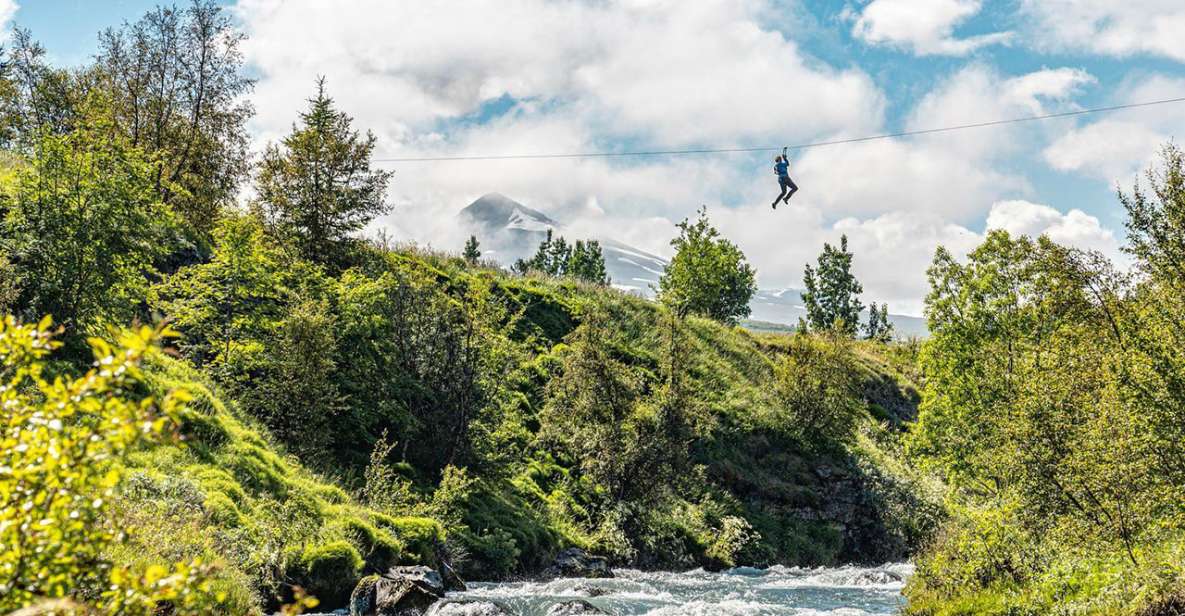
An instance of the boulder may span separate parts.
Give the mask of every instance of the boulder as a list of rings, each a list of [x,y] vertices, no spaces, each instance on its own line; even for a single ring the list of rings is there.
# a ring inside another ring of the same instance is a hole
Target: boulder
[[[350,616],[423,616],[437,600],[444,597],[445,589],[444,583],[439,573],[427,567],[418,566],[394,567],[384,574],[368,576],[359,581],[350,598]]]
[[[870,570],[861,572],[855,576],[850,583],[856,585],[878,585],[896,583],[900,583],[904,581],[902,576],[891,571],[883,570]]]
[[[591,555],[579,548],[567,548],[557,555],[552,565],[544,571],[544,577],[552,577],[612,578],[613,574],[607,559],[603,557]]]
[[[589,597],[598,597],[611,593],[608,589],[603,588],[584,583],[580,583],[573,587],[572,591],[577,594]]]
[[[585,600],[572,600],[557,604],[551,607],[546,614],[546,616],[573,616],[593,614],[608,614]]]

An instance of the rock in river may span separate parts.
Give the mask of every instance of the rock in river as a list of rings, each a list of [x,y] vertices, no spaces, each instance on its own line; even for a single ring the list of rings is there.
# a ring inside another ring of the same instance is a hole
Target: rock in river
[[[439,599],[444,598],[445,588],[444,583],[439,573],[427,567],[421,566],[410,566],[406,567],[394,567],[384,574],[368,576],[359,581],[350,598],[350,616],[422,616]]]
[[[572,577],[595,578],[612,578],[613,574],[605,557],[591,555],[579,548],[567,548],[559,553],[550,567],[544,571],[544,577]]]
[[[573,600],[557,604],[551,607],[547,612],[547,616],[574,616],[594,614],[608,614],[585,600]]]

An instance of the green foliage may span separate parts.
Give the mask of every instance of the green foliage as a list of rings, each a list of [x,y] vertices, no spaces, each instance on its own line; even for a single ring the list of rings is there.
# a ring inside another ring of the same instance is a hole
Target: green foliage
[[[0,65],[0,139],[7,148],[19,151],[27,151],[45,133],[60,135],[70,131],[82,116],[80,108],[84,88],[80,87],[80,78],[69,71],[51,66],[47,61],[47,53],[43,46],[33,40],[30,31],[15,27],[11,42],[5,46],[3,61]]]
[[[699,210],[699,217],[694,223],[684,220],[678,226],[681,234],[670,243],[677,251],[659,281],[659,298],[681,316],[692,314],[703,316],[731,325],[750,314],[749,301],[756,291],[755,273],[743,254],[732,242],[722,237],[707,219],[706,207]]]
[[[179,344],[188,357],[199,364],[212,364],[213,368],[235,363],[234,353],[244,341],[270,335],[282,319],[285,307],[290,300],[288,285],[292,283],[284,252],[267,238],[261,223],[256,216],[228,213],[222,217],[214,231],[214,252],[209,262],[184,268],[152,289],[151,304],[171,317],[178,328],[187,334]]]
[[[202,237],[210,234],[224,207],[231,205],[249,169],[247,123],[254,111],[245,98],[255,82],[243,74],[244,59],[239,47],[246,36],[234,29],[231,15],[213,0],[195,0],[182,9],[172,6],[157,6],[139,20],[99,34],[99,51],[90,73],[111,101],[101,112],[131,145],[142,149],[154,163],[154,186],[160,198],[186,219],[186,231]]]
[[[893,325],[888,318],[888,310],[887,303],[881,304],[879,308],[875,302],[869,304],[869,316],[865,331],[865,339],[881,342],[888,342],[892,340],[893,334]]]
[[[842,235],[838,249],[825,242],[823,251],[817,259],[817,267],[813,268],[808,264],[805,268],[803,301],[807,311],[806,325],[812,330],[821,331],[834,330],[853,337],[859,328],[859,314],[863,306],[858,296],[863,292],[862,286],[851,272],[852,253],[848,252],[846,235]],[[883,329],[878,322],[878,333]]]
[[[796,434],[809,441],[825,445],[848,443],[855,435],[855,427],[863,409],[857,391],[859,384],[856,365],[849,343],[842,335],[833,334],[825,337],[794,336],[785,350],[785,357],[776,370],[778,398],[789,416],[788,424]]]
[[[370,159],[376,144],[376,137],[368,132],[365,138],[352,128],[352,118],[335,108],[325,89],[325,81],[320,79],[316,96],[309,101],[309,109],[300,115],[300,122],[279,145],[269,145],[264,155],[256,184],[259,206],[277,233],[295,242],[304,258],[319,263],[339,263],[351,233],[361,229],[376,216],[388,210],[385,195],[392,172],[371,169]]]
[[[47,599],[71,598],[82,600],[87,593],[102,593],[95,607],[107,613],[151,614],[163,600],[173,602],[181,613],[217,613],[221,599],[214,596],[204,579],[209,573],[199,564],[177,563],[171,574],[158,566],[137,572],[115,567],[104,557],[108,548],[120,540],[119,530],[105,515],[114,488],[121,477],[131,451],[168,438],[188,398],[179,390],[159,400],[132,394],[142,378],[140,362],[169,330],[143,329],[121,335],[118,347],[96,338],[91,341],[97,367],[77,380],[47,379],[44,360],[57,344],[50,339],[48,317],[35,327],[18,325],[11,316],[0,322],[0,377],[4,378],[0,401],[5,410],[3,440],[0,444],[0,549],[0,610],[13,610]]]
[[[1115,271],[1101,255],[1067,249],[1042,238],[1035,241],[995,230],[962,264],[940,249],[929,272],[932,290],[926,301],[932,334],[919,355],[925,384],[919,422],[910,440],[911,451],[949,476],[952,520],[919,562],[919,575],[908,591],[919,613],[1033,613],[1145,613],[1169,608],[1185,588],[1176,574],[1163,576],[1151,559],[1168,546],[1179,545],[1183,522],[1179,496],[1184,485],[1181,370],[1185,362],[1178,340],[1184,284],[1176,264],[1185,230],[1179,217],[1185,198],[1181,153],[1169,146],[1159,168],[1149,173],[1150,194],[1120,195],[1129,215],[1130,250],[1143,277],[1131,277]]]
[[[546,237],[540,244],[535,254],[528,260],[519,259],[511,269],[521,274],[535,272],[554,277],[568,277],[585,282],[600,285],[609,285],[609,279],[606,272],[603,255],[599,242],[595,240],[583,241],[578,239],[571,248],[562,236],[553,240],[552,230],[548,229]]]
[[[330,426],[345,405],[334,375],[336,365],[334,359],[336,322],[324,302],[308,300],[295,304],[278,327],[279,340],[269,364],[269,369],[258,387],[255,410],[275,434],[295,450],[314,455],[324,450],[331,438]]]
[[[37,141],[27,167],[18,171],[17,185],[9,199],[0,249],[12,264],[21,282],[16,307],[27,319],[50,313],[65,329],[76,348],[85,335],[102,331],[104,323],[129,323],[146,292],[146,277],[154,272],[153,261],[164,253],[166,231],[173,225],[171,211],[159,201],[153,188],[153,170],[138,150],[125,143],[109,126],[97,125],[62,136],[45,134]]]
[[[357,549],[348,542],[341,540],[319,545],[311,545],[303,550],[299,558],[299,562],[294,572],[306,590],[322,599],[328,605],[341,605],[346,602],[352,589],[343,584],[341,580],[357,580],[363,565],[363,560]]]
[[[465,244],[462,256],[469,265],[476,265],[482,254],[479,249],[480,245],[475,235],[471,235]]]

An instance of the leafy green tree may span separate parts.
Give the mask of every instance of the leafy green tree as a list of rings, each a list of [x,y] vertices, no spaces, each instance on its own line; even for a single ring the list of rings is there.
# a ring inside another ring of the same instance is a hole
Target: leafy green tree
[[[475,236],[471,235],[469,239],[465,242],[464,250],[462,255],[466,262],[472,265],[476,265],[481,256],[481,252],[479,249],[480,244]]]
[[[154,260],[163,255],[167,232],[175,223],[171,210],[160,202],[154,189],[153,170],[137,149],[130,147],[107,127],[97,126],[58,136],[46,134],[37,144],[27,168],[21,169],[4,224],[4,251],[18,271],[21,282],[17,308],[26,319],[38,314],[52,314],[76,343],[85,332],[101,331],[103,323],[127,323],[132,319],[147,290],[149,277],[154,275]]]
[[[892,339],[893,333],[893,326],[888,317],[888,312],[887,303],[881,304],[879,308],[875,302],[869,304],[869,315],[868,322],[865,329],[865,339],[881,342],[888,342]]]
[[[1185,153],[1178,146],[1170,144],[1163,151],[1161,168],[1148,170],[1147,179],[1151,194],[1136,184],[1131,194],[1120,193],[1120,200],[1127,213],[1128,244],[1125,250],[1137,259],[1137,264],[1150,276],[1162,284],[1185,287]],[[1185,294],[1185,288],[1175,288],[1175,292]]]
[[[135,393],[143,388],[141,364],[170,332],[146,327],[119,335],[118,346],[96,338],[91,341],[96,366],[78,379],[45,380],[46,359],[57,344],[51,338],[49,317],[36,326],[22,326],[9,315],[0,320],[0,403],[5,408],[0,455],[0,602],[0,610],[7,612],[30,608],[33,613],[98,613],[150,615],[165,607],[178,614],[218,614],[226,611],[209,585],[210,571],[199,564],[180,562],[168,568],[157,565],[138,570],[116,567],[107,559],[108,550],[119,543],[125,529],[115,528],[106,512],[130,454],[173,437],[188,398],[184,391],[175,391],[158,401]],[[73,600],[68,604],[43,602],[62,599]]]
[[[617,502],[645,500],[662,486],[651,479],[658,470],[642,463],[648,457],[648,448],[660,445],[646,437],[656,433],[649,427],[655,410],[643,402],[644,381],[639,371],[613,358],[606,339],[614,336],[604,314],[595,313],[587,316],[584,323],[570,336],[563,361],[562,374],[549,384],[547,405],[543,415],[548,432],[546,436],[574,455],[579,462],[581,471],[606,493],[602,507],[611,507]]]
[[[599,242],[595,240],[583,241],[578,239],[574,245],[569,245],[563,237],[554,238],[550,228],[545,238],[540,244],[535,254],[528,260],[519,259],[511,269],[520,274],[535,272],[554,277],[569,277],[586,282],[603,285],[607,285],[609,280],[605,267],[603,254]]]
[[[153,288],[150,295],[151,305],[170,317],[185,337],[178,343],[190,359],[199,365],[222,366],[233,361],[232,350],[252,341],[267,340],[283,317],[285,307],[290,301],[289,285],[295,284],[293,277],[300,272],[266,234],[261,221],[255,215],[228,213],[220,219],[214,231],[214,252],[209,262],[183,268]]]
[[[103,111],[129,143],[144,150],[155,164],[154,185],[161,199],[184,217],[190,228],[205,236],[211,233],[222,208],[233,203],[249,170],[247,122],[254,112],[246,98],[254,82],[243,73],[244,60],[240,47],[245,36],[234,28],[230,14],[214,0],[191,0],[186,8],[158,5],[136,22],[100,33],[99,50],[90,78],[109,95],[110,103]]]
[[[86,87],[79,76],[69,71],[52,67],[47,61],[47,51],[33,39],[29,30],[15,28],[0,64],[0,142],[10,149],[27,152],[33,148],[42,133],[46,132],[61,135],[73,129],[80,121],[82,100],[86,94]]]
[[[334,316],[323,302],[307,300],[295,303],[279,326],[279,338],[270,353],[270,359],[254,405],[272,431],[292,448],[313,457],[324,455],[332,439],[331,424],[346,406],[336,376],[336,325]]]
[[[565,268],[567,275],[578,280],[595,284],[604,285],[609,284],[609,278],[605,266],[603,254],[598,240],[590,240],[586,242],[577,240],[572,251],[571,255]]]
[[[848,442],[854,437],[857,418],[863,409],[860,402],[858,369],[847,338],[838,332],[831,332],[818,336],[797,335],[792,337],[783,361],[776,369],[777,393],[781,405],[790,415],[789,425],[795,435],[819,446],[831,446]]]
[[[677,252],[666,268],[659,282],[659,297],[679,315],[696,314],[731,324],[750,314],[749,302],[756,290],[755,272],[737,246],[721,236],[708,220],[706,208],[701,208],[698,219],[694,223],[684,220],[678,226],[681,234],[670,242]]]
[[[360,230],[375,217],[390,210],[384,199],[392,172],[371,169],[371,156],[376,144],[376,137],[368,132],[364,137],[351,127],[353,119],[336,108],[326,92],[324,79],[320,79],[308,110],[300,114],[300,122],[279,145],[269,145],[264,155],[256,185],[258,203],[275,230],[282,235],[292,237],[305,259],[330,265],[340,263],[351,234]]]
[[[854,337],[859,327],[859,314],[864,307],[858,297],[863,291],[862,286],[851,272],[852,253],[848,252],[846,235],[842,235],[838,249],[826,243],[817,261],[817,270],[808,264],[805,268],[804,279],[805,291],[802,296],[807,312],[807,326],[814,330],[835,330]]]

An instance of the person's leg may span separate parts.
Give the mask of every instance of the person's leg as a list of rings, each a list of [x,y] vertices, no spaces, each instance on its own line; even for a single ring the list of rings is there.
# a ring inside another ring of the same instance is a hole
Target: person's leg
[[[783,191],[785,194],[783,201],[788,204],[790,197],[797,192],[798,188],[796,184],[788,177],[786,177],[783,186]],[[788,193],[786,193],[787,186],[789,189]]]
[[[774,199],[772,206],[775,210],[778,202],[784,199],[786,195],[787,191],[787,187],[784,181],[779,178],[779,184],[781,189],[781,193]]]

